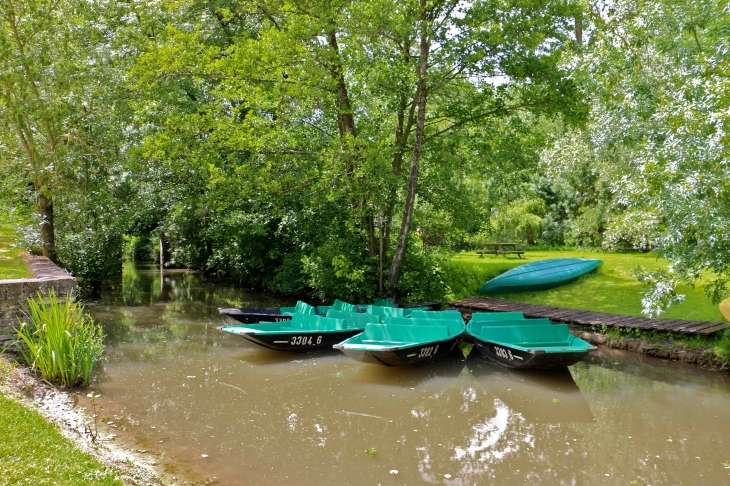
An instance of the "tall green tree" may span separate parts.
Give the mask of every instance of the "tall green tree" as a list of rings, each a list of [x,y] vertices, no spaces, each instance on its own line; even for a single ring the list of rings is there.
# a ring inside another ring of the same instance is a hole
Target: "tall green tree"
[[[92,124],[98,121],[99,111],[106,111],[104,95],[105,83],[111,81],[104,71],[105,64],[98,54],[101,31],[88,26],[98,15],[98,6],[90,3],[61,0],[7,0],[0,5],[0,118],[2,125],[2,168],[4,173],[14,175],[5,180],[16,185],[6,190],[25,192],[26,186],[31,188],[30,195],[39,214],[42,254],[56,260],[56,195],[83,171],[88,174],[94,161],[104,163],[103,149]]]
[[[46,256],[63,264],[90,284],[121,269],[119,259],[129,183],[129,178],[122,165],[126,152],[134,142],[134,130],[122,79],[141,37],[136,18],[130,16],[126,3],[65,0],[10,0],[0,5],[0,166],[3,199],[17,205],[34,207],[40,224],[38,245]]]
[[[491,120],[509,119],[526,110],[547,116],[580,116],[583,110],[570,79],[559,67],[561,52],[572,37],[572,21],[579,7],[565,2],[350,1],[322,2],[269,1],[197,2],[176,13],[166,29],[151,40],[132,73],[147,132],[136,158],[140,173],[148,173],[150,186],[163,189],[148,194],[168,194],[161,203],[169,233],[181,230],[186,215],[196,214],[189,233],[205,239],[204,266],[223,269],[237,251],[248,256],[241,264],[241,276],[270,264],[281,265],[284,255],[273,256],[272,246],[293,251],[308,261],[313,274],[330,269],[342,283],[357,281],[367,293],[408,293],[399,285],[409,249],[415,249],[414,217],[419,200],[441,208],[448,197],[457,201],[467,172],[471,131]],[[243,237],[245,226],[263,238]],[[457,213],[460,205],[448,203],[449,211]],[[423,173],[434,179],[423,184]],[[236,236],[225,242],[225,233]]]
[[[644,300],[644,312],[656,315],[673,302],[682,301],[675,288],[679,282],[694,283],[704,271],[713,277],[705,290],[716,300],[727,294],[730,277],[730,250],[728,232],[730,217],[730,188],[728,115],[730,78],[727,58],[729,14],[725,1],[705,0],[689,3],[664,0],[644,2],[620,2],[593,14],[594,33],[589,47],[576,62],[582,67],[583,82],[591,96],[593,106],[588,133],[602,162],[619,168],[612,184],[617,203],[628,215],[623,219],[632,227],[644,225],[651,229],[649,237],[671,264],[669,272],[650,273],[639,271],[640,277],[652,285]]]

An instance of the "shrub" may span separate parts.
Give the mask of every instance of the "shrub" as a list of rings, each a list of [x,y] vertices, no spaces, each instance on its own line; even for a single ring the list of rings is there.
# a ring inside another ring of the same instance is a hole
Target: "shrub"
[[[60,302],[51,288],[47,305],[38,293],[38,302],[29,298],[27,302],[27,312],[28,322],[22,322],[19,318],[20,328],[15,330],[20,338],[16,344],[23,358],[42,379],[69,387],[79,384],[85,386],[89,384],[91,370],[101,356],[103,348],[103,335],[100,326],[96,325],[88,315],[84,313],[80,303],[68,297],[64,302]]]
[[[444,260],[438,256],[418,245],[416,238],[411,237],[408,241],[409,246],[402,265],[400,279],[396,289],[400,302],[423,302],[444,300],[451,292],[443,267]]]
[[[658,215],[649,211],[641,211],[637,210],[624,213],[612,220],[604,235],[603,248],[610,251],[633,250],[650,251],[655,245],[655,239],[659,230],[660,224],[660,219]]]
[[[543,219],[546,214],[547,209],[544,201],[537,198],[523,198],[511,202],[501,213],[496,221],[492,221],[492,227],[496,230],[493,236],[499,239],[506,240],[517,239],[521,241],[525,241],[529,244],[535,244],[537,240],[541,235],[544,228],[544,224]]]

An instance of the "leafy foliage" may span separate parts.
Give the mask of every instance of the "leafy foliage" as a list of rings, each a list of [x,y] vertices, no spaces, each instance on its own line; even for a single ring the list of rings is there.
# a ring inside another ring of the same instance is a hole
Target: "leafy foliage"
[[[646,297],[646,311],[651,312],[673,300],[672,292],[678,282],[694,282],[704,270],[716,277],[706,287],[708,294],[717,300],[728,291],[730,252],[727,235],[730,219],[728,200],[728,110],[727,39],[728,12],[726,3],[711,0],[689,3],[673,1],[625,2],[595,15],[597,31],[591,48],[582,59],[583,72],[595,103],[590,126],[592,140],[599,152],[612,154],[621,170],[612,187],[618,205],[626,209],[626,215],[615,218],[607,244],[614,248],[621,240],[633,247],[655,244],[671,263],[672,273],[652,276],[653,289]]]
[[[727,293],[730,276],[728,154],[727,8],[717,0],[684,3],[674,0],[587,5],[571,1],[345,0],[292,2],[288,0],[88,3],[77,0],[25,0],[2,6],[0,141],[1,202],[28,228],[26,243],[58,258],[89,286],[118,271],[125,236],[137,242],[129,253],[142,258],[157,258],[161,241],[165,265],[191,267],[278,292],[365,301],[386,294],[417,300],[450,294],[437,255],[495,239],[517,239],[528,243],[645,251],[658,247],[671,262],[673,273],[651,277],[655,289],[674,289],[707,271],[716,277],[706,289],[716,299]],[[647,296],[647,308],[668,302],[659,290]]]
[[[16,329],[19,337],[17,347],[23,358],[45,381],[58,383],[69,388],[78,384],[85,386],[89,384],[91,371],[101,356],[103,348],[103,337],[101,327],[95,324],[88,315],[83,313],[83,307],[69,297],[64,302],[60,302],[51,288],[48,294],[48,304],[44,302],[43,298],[39,293],[38,300],[28,299],[28,322],[19,321],[20,327]]]

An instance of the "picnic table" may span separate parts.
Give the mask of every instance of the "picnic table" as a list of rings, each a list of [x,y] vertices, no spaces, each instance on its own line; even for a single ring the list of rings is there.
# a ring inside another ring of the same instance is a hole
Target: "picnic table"
[[[526,252],[522,250],[517,250],[518,243],[500,243],[497,242],[493,243],[486,243],[482,250],[477,250],[476,253],[481,255],[484,254],[492,254],[499,255],[516,254],[519,258]]]

